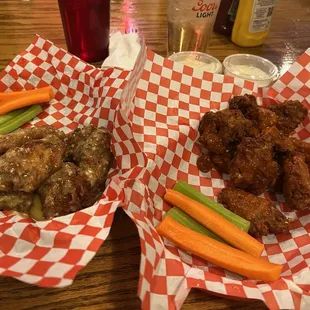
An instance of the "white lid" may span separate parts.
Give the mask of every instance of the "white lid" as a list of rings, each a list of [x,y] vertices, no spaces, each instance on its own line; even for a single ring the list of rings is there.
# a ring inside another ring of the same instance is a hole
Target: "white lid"
[[[270,85],[278,78],[279,72],[277,67],[273,63],[266,59],[255,55],[247,54],[235,54],[225,58],[223,63],[224,69],[224,74],[241,78],[253,81],[257,83],[259,87],[266,87]]]
[[[179,62],[188,66],[212,73],[222,73],[222,66],[221,62],[214,57],[210,55],[204,53],[198,52],[187,51],[185,52],[181,52],[175,53],[169,57],[169,59],[174,61]]]

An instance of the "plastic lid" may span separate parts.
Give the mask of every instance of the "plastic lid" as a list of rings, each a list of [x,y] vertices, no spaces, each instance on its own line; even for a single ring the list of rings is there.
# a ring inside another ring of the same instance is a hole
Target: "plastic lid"
[[[269,86],[278,78],[279,72],[277,67],[273,63],[266,59],[261,57],[249,54],[236,54],[226,57],[223,63],[224,69],[224,74],[249,80],[253,81],[257,83],[259,87],[265,87]]]
[[[210,55],[204,53],[187,51],[188,52],[179,52],[174,54],[169,57],[169,59],[186,65],[195,68],[205,71],[213,73],[222,73],[222,66],[221,62],[214,57]]]

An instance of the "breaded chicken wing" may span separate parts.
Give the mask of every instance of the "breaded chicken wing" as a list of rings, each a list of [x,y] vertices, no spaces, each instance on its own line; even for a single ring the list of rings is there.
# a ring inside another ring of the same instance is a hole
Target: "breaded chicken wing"
[[[257,104],[256,97],[252,95],[246,94],[242,96],[235,96],[230,99],[229,104],[229,109],[234,110],[240,110],[244,116],[245,116],[250,119],[253,112],[254,111],[255,112],[258,106]]]
[[[201,122],[199,127],[199,131],[201,134],[199,141],[211,152],[217,154],[222,154],[231,149],[236,147],[237,144],[241,142],[244,137],[253,136],[257,135],[257,130],[253,126],[251,122],[245,118],[239,110],[231,110],[227,109],[215,113],[211,112],[207,112],[204,116]]]
[[[304,154],[306,162],[310,169],[310,143],[307,143],[302,141],[295,138],[289,138],[292,143],[294,146],[296,151],[300,153]]]
[[[228,168],[229,164],[233,157],[234,153],[234,151],[228,151],[223,154],[217,154],[211,153],[210,155],[210,159],[212,163],[216,170],[220,172],[220,173],[224,173],[228,174],[229,169]]]
[[[300,210],[306,208],[310,206],[310,173],[307,165],[305,161],[305,155],[301,153],[292,153],[284,160],[284,164],[283,171],[284,175],[283,192],[287,203],[290,208]]]
[[[256,112],[253,116],[253,123],[259,130],[261,132],[266,129],[271,128],[277,125],[278,121],[278,118],[276,114],[268,109],[263,107],[258,107],[257,111]]]
[[[238,215],[248,220],[251,224],[249,233],[255,237],[258,237],[263,235],[267,235],[271,233],[280,233],[288,231],[289,220],[276,208],[272,202],[266,199],[258,197],[244,191],[236,189],[229,189],[227,188],[222,190],[218,198],[219,202],[223,204],[228,209]]]
[[[300,124],[308,115],[308,110],[298,101],[293,101],[289,100],[284,102],[283,104],[275,104],[268,107],[268,109],[275,113],[278,117],[277,128],[286,135],[290,135]]]
[[[286,136],[275,127],[271,127],[264,130],[261,135],[265,141],[270,143],[274,146],[274,151],[280,153],[288,153],[294,151],[296,148],[293,142],[290,138]]]
[[[220,154],[211,153],[203,154],[198,158],[197,162],[197,166],[199,170],[205,173],[209,172],[210,170],[214,168],[219,172],[228,174],[228,165],[231,160],[232,160],[234,151],[227,151],[226,153]]]
[[[233,110],[240,110],[245,117],[253,122],[253,124],[260,132],[268,128],[276,125],[278,121],[278,117],[275,113],[268,109],[257,105],[256,98],[252,95],[247,94],[243,96],[236,96],[231,99],[229,103],[229,108]]]
[[[197,165],[198,169],[202,172],[207,173],[214,168],[214,166],[212,162],[209,154],[202,154],[197,160]]]
[[[279,168],[278,164],[274,159],[273,144],[266,140],[261,136],[257,138],[246,138],[238,145],[236,153],[229,165],[229,174],[232,181],[236,187],[243,189],[257,195],[261,194],[270,186],[274,185],[279,174]]]

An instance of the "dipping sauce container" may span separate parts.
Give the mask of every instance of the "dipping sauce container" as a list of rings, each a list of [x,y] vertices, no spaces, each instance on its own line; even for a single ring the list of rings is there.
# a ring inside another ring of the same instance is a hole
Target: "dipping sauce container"
[[[235,54],[225,58],[223,64],[224,70],[224,74],[256,82],[259,87],[267,87],[271,85],[278,79],[279,73],[278,69],[273,63],[266,59],[261,57],[249,54]]]
[[[221,62],[214,57],[210,55],[204,53],[198,52],[181,52],[173,54],[169,58],[169,59],[186,65],[196,69],[200,69],[211,73],[215,73],[219,74],[222,73],[222,66]]]

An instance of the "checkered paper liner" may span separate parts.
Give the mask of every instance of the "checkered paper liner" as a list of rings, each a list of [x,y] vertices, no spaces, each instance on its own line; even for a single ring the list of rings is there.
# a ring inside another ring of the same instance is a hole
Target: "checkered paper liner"
[[[77,272],[91,260],[109,233],[116,208],[122,203],[121,194],[123,185],[125,181],[115,163],[110,172],[107,187],[102,197],[94,206],[75,213],[48,221],[38,222],[16,215],[10,215],[0,212],[0,275],[9,276],[28,283],[46,287],[61,287],[71,284]],[[49,104],[44,107],[44,112],[29,125],[52,125],[68,133],[78,127],[89,124],[106,127],[112,132],[117,109],[130,72],[112,68],[104,71],[87,64],[54,45],[49,41],[37,36],[34,42],[22,53],[15,58],[0,75],[0,91],[14,91],[37,88],[49,85],[53,87],[55,94],[55,99]]]
[[[148,50],[136,63],[135,74],[141,76],[130,89],[136,89],[134,99],[123,102],[120,110],[116,117],[114,137],[119,144],[116,154],[119,158],[126,153],[126,159],[121,163],[126,171],[133,175],[127,181],[124,209],[136,224],[140,236],[141,256],[139,287],[138,294],[142,301],[142,309],[180,309],[191,288],[199,288],[213,293],[237,298],[260,299],[271,309],[310,309],[310,209],[297,212],[287,209],[282,195],[267,193],[263,195],[274,201],[288,217],[295,219],[292,230],[288,233],[263,237],[261,241],[265,246],[264,257],[273,262],[283,264],[283,271],[279,280],[272,283],[259,282],[243,278],[182,251],[166,240],[160,238],[155,229],[170,207],[161,200],[167,188],[172,188],[177,180],[185,180],[208,196],[214,198],[230,182],[228,175],[222,175],[214,170],[206,174],[197,170],[196,161],[200,153],[199,147],[195,142],[198,137],[198,124],[204,113],[210,110],[218,110],[226,108],[232,95],[251,93],[256,95],[265,94],[270,97],[259,98],[259,102],[269,103],[274,100],[281,102],[285,99],[300,99],[309,109],[310,62],[309,49],[293,66],[270,90],[257,89],[254,83],[220,75],[216,75],[196,70],[161,57]],[[306,142],[310,137],[310,124],[308,119],[297,130],[296,135]]]
[[[169,242],[163,242],[154,229],[168,209],[161,199],[166,189],[172,187],[177,179],[186,180],[210,197],[214,197],[229,181],[227,176],[223,176],[214,171],[208,174],[199,173],[195,165],[199,150],[195,143],[199,120],[206,111],[224,109],[231,94],[260,93],[251,82],[200,72],[162,58],[143,48],[132,74],[116,69],[100,70],[88,65],[38,36],[36,41],[24,52],[16,57],[0,76],[0,91],[28,89],[51,84],[56,92],[56,98],[32,124],[37,125],[50,124],[68,133],[78,126],[90,123],[113,130],[112,147],[116,157],[116,164],[111,170],[108,186],[102,198],[95,206],[76,213],[49,221],[38,223],[16,216],[10,216],[0,213],[0,273],[32,284],[49,287],[59,287],[71,284],[76,273],[88,263],[107,236],[117,207],[121,205],[136,224],[141,238],[141,259],[139,289],[138,293],[144,309],[171,309],[180,308],[192,286],[222,295],[263,300],[270,308],[308,308],[310,287],[309,274],[309,229],[310,216],[307,210],[297,214],[286,209],[281,196],[268,195],[290,216],[296,218],[294,230],[287,234],[263,238],[266,250],[264,254],[272,261],[283,263],[284,267],[281,280],[268,284],[246,280],[181,251]],[[292,81],[286,85],[293,93],[284,91],[283,85],[278,82],[268,94],[271,98],[278,99],[279,94],[284,98],[289,99],[298,93]],[[309,139],[309,123],[305,122],[297,134],[304,140]],[[296,70],[294,74],[301,82],[303,78]]]

